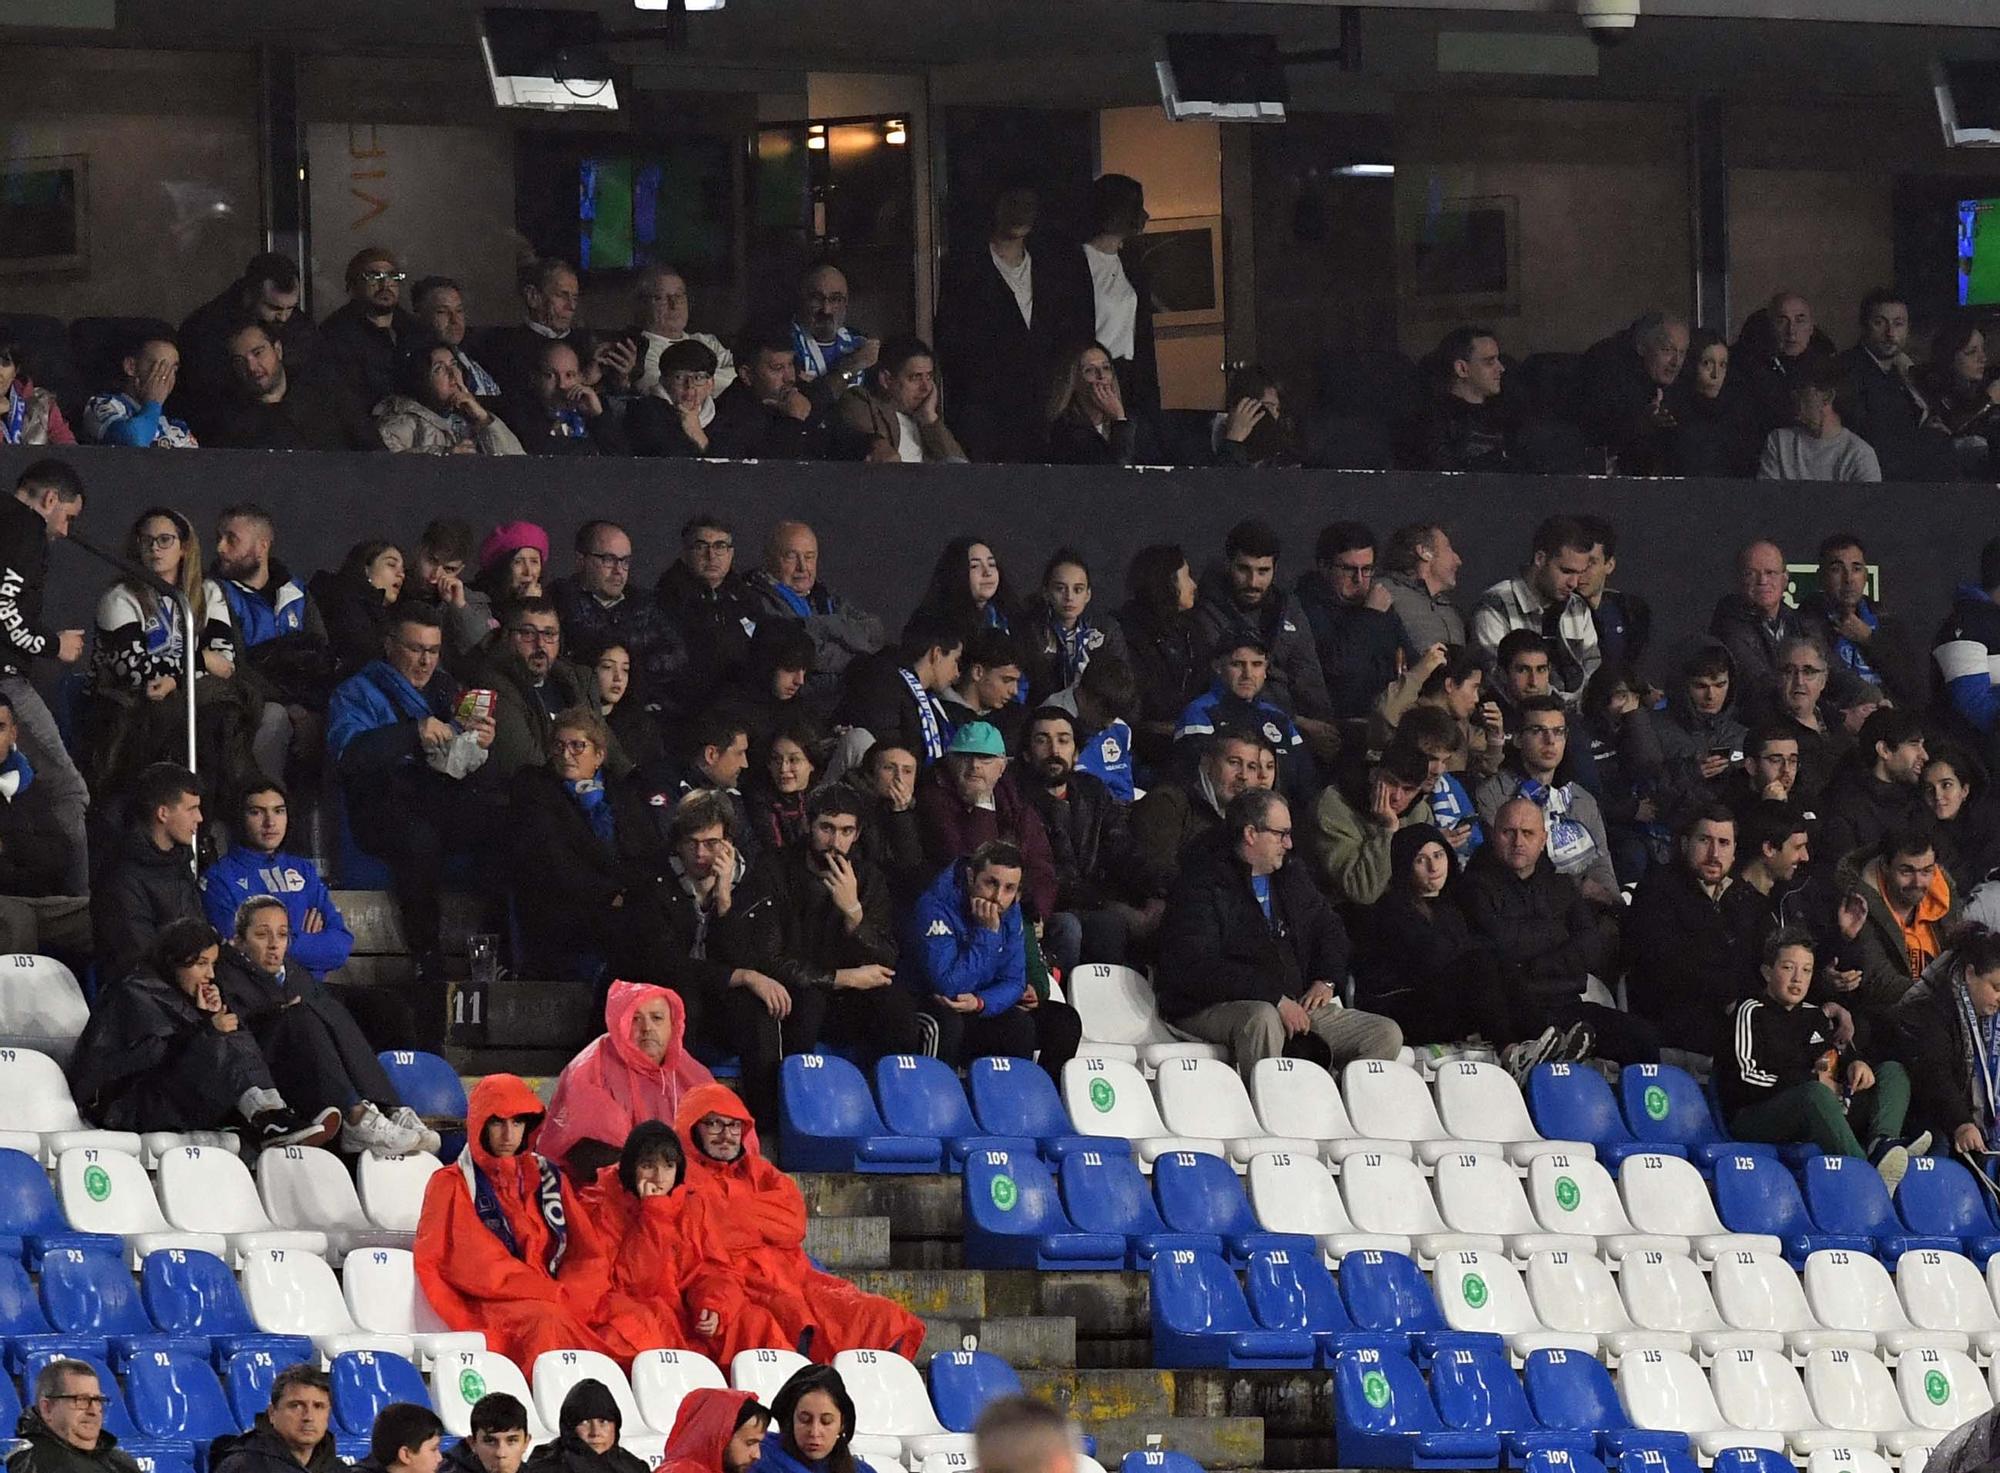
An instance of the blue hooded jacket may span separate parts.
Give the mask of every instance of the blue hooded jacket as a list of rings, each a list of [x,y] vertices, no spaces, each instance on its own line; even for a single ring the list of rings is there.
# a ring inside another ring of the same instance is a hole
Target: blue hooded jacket
[[[1006,910],[997,933],[975,923],[971,918],[965,881],[965,861],[957,861],[939,873],[914,904],[905,931],[901,955],[915,964],[909,969],[918,982],[918,993],[949,997],[972,992],[982,999],[982,1016],[997,1016],[1018,1002],[1027,986],[1025,942],[1019,901]]]
[[[1992,733],[2000,716],[2000,692],[1995,685],[1995,659],[2000,656],[2000,607],[1978,586],[1966,583],[1958,588],[1953,608],[1933,644],[1933,658],[1942,693],[1955,711],[1980,734]]]
[[[239,845],[206,870],[200,881],[207,920],[224,936],[233,934],[236,909],[252,896],[269,895],[283,903],[290,922],[291,944],[287,959],[320,979],[345,964],[354,948],[354,938],[313,861],[281,850],[268,856]],[[322,930],[311,934],[304,930],[306,913],[317,908],[325,924]]]

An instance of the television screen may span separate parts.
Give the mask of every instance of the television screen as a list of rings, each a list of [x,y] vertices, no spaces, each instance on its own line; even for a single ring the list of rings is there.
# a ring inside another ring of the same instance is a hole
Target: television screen
[[[2000,304],[2000,198],[1961,200],[1958,205],[1957,252],[1957,302],[1962,306]]]
[[[577,263],[584,272],[636,270],[659,261],[687,267],[725,264],[729,253],[732,225],[728,145],[720,140],[692,140],[656,154],[587,154],[577,166]]]

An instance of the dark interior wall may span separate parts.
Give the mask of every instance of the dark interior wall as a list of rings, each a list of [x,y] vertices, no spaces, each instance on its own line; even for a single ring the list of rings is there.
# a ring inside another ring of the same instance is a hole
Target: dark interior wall
[[[209,540],[216,511],[235,501],[258,500],[277,516],[280,555],[298,575],[337,563],[353,541],[386,534],[410,544],[431,516],[464,515],[482,534],[500,520],[534,519],[552,533],[554,571],[568,572],[574,527],[593,516],[620,520],[635,535],[635,582],[650,587],[677,551],[677,527],[697,509],[722,513],[737,527],[739,567],[752,566],[771,521],[799,515],[818,527],[826,580],[895,627],[916,603],[938,547],[966,531],[992,539],[1018,591],[1026,592],[1052,549],[1071,544],[1091,559],[1105,607],[1117,602],[1130,553],[1149,541],[1179,541],[1197,566],[1217,556],[1225,529],[1244,516],[1266,517],[1284,537],[1286,582],[1309,562],[1313,535],[1330,519],[1360,517],[1381,531],[1412,520],[1441,518],[1466,559],[1459,602],[1512,571],[1538,518],[1563,510],[1591,510],[1612,518],[1622,538],[1617,584],[1653,603],[1661,650],[1701,631],[1716,597],[1731,585],[1735,550],[1753,536],[1775,537],[1794,563],[1811,561],[1821,536],[1838,529],[1860,533],[1882,571],[1883,600],[1926,639],[1944,615],[1955,583],[1972,575],[1978,544],[2000,530],[1991,486],[1777,486],[1757,483],[1414,475],[1328,472],[1130,471],[1019,467],[887,468],[840,464],[690,464],[625,460],[560,464],[544,460],[201,451],[192,455],[78,448],[67,452],[92,489],[79,530],[98,544],[116,547],[137,511],[156,502],[184,510]],[[49,616],[85,628],[109,572],[73,548],[53,550]],[[0,450],[0,475],[10,484],[33,451]]]

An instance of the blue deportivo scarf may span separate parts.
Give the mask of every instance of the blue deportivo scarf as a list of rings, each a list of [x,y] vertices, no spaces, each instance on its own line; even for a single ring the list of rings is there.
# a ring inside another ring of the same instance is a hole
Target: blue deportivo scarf
[[[791,324],[795,354],[802,380],[809,382],[821,376],[859,348],[867,339],[842,326],[832,343],[826,344],[819,343],[804,326],[795,321]]]
[[[773,578],[770,585],[775,592],[791,610],[795,614],[802,619],[810,618],[813,612],[808,595],[800,595],[781,582]]]
[[[23,753],[17,748],[4,763],[0,763],[0,794],[11,800],[26,792],[35,780],[35,771]],[[8,778],[18,779],[10,792],[5,785]]]
[[[7,443],[18,443],[24,420],[28,401],[25,395],[21,394],[18,388],[9,387],[9,409],[5,421],[4,438]]]
[[[1834,654],[1846,668],[1860,678],[1876,685],[1881,684],[1881,677],[1866,657],[1862,646],[1844,636],[1836,636],[1834,643]],[[1865,598],[1857,607],[1856,613],[1871,630],[1879,627],[1879,617]]]
[[[589,433],[587,423],[579,411],[572,409],[563,409],[555,412],[553,416],[554,423],[560,427],[560,436],[568,438],[587,438]]]
[[[609,844],[615,839],[615,817],[609,804],[603,783],[597,779],[566,782],[566,786],[582,809],[597,839]]]
[[[454,350],[456,361],[464,374],[468,388],[475,396],[484,398],[497,397],[500,391],[490,374],[461,348]]]
[[[1595,840],[1586,827],[1570,815],[1570,785],[1564,784],[1552,787],[1524,776],[1518,793],[1543,809],[1547,825],[1547,852],[1551,862],[1560,872],[1569,873],[1581,867],[1581,861],[1595,848]]]
[[[933,698],[910,669],[898,667],[898,672],[916,701],[921,728],[925,762],[930,763],[941,759],[945,750],[945,739],[942,720]]]
[[[567,1249],[567,1227],[559,1174],[547,1159],[536,1156],[538,1176],[535,1192],[536,1205],[551,1234],[551,1246],[543,1268],[552,1277],[556,1276]],[[522,1251],[501,1207],[497,1192],[486,1174],[473,1164],[469,1145],[461,1162],[471,1181],[475,1208],[479,1220],[502,1242],[510,1256],[519,1259]]]
[[[1054,644],[1059,679],[1057,690],[1067,690],[1078,681],[1089,664],[1093,649],[1103,641],[1101,635],[1091,626],[1087,612],[1079,618],[1074,630],[1065,631],[1056,615],[1051,611],[1047,619],[1047,627]]]

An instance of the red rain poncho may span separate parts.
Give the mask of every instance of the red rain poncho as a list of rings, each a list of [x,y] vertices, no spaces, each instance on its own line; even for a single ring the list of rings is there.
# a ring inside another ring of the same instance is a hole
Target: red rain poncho
[[[550,1349],[610,1349],[586,1323],[591,1307],[601,1294],[608,1272],[602,1243],[567,1182],[532,1149],[540,1128],[541,1102],[519,1077],[500,1073],[480,1079],[469,1099],[467,1146],[457,1162],[437,1170],[427,1186],[414,1249],[416,1274],[432,1307],[450,1329],[484,1331],[488,1345],[530,1374],[536,1356]],[[517,1156],[497,1159],[485,1150],[484,1131],[490,1119],[536,1115]],[[513,1250],[480,1213],[477,1194],[483,1181],[489,1202],[514,1238]],[[551,1216],[565,1225],[560,1265],[550,1268],[559,1237]]]
[[[715,1082],[708,1069],[685,1052],[685,1010],[680,997],[668,988],[617,980],[610,988],[606,1004],[606,1033],[589,1044],[563,1070],[551,1100],[539,1142],[542,1153],[568,1168],[568,1157],[580,1140],[597,1140],[617,1150],[635,1125],[647,1119],[673,1123],[679,1103],[691,1089]],[[631,1040],[632,1017],[641,1004],[657,997],[666,1000],[672,1018],[669,1047],[658,1065],[649,1060]]]
[[[689,1203],[686,1209],[685,1237],[701,1253],[705,1272],[724,1272],[740,1284],[750,1308],[766,1310],[782,1333],[775,1346],[798,1348],[816,1363],[830,1363],[837,1352],[849,1349],[887,1349],[914,1359],[925,1333],[921,1319],[886,1298],[861,1291],[847,1281],[814,1268],[803,1249],[807,1215],[802,1193],[791,1178],[761,1156],[752,1117],[737,1094],[721,1085],[696,1088],[683,1100],[675,1124],[686,1150]],[[696,1145],[693,1123],[713,1113],[744,1121],[743,1154],[727,1164],[707,1158]],[[739,1341],[733,1348],[751,1348],[755,1342]]]
[[[665,1449],[664,1459],[654,1473],[723,1473],[724,1452],[734,1436],[743,1405],[755,1399],[751,1392],[716,1388],[703,1388],[690,1392],[681,1403]]]

